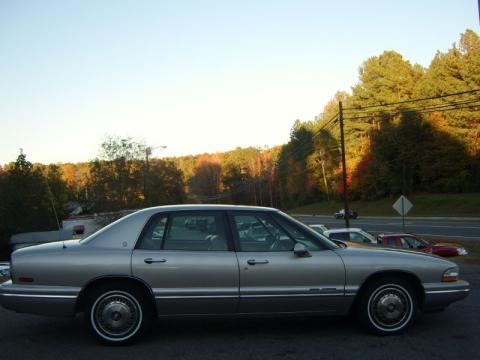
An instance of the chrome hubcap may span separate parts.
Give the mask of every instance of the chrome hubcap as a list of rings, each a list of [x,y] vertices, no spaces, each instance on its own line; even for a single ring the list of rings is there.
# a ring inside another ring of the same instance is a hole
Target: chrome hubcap
[[[371,318],[378,327],[389,330],[393,330],[399,328],[407,322],[411,314],[411,299],[406,290],[400,287],[391,287],[379,288],[371,297],[369,307],[369,313]]]
[[[116,338],[125,336],[137,329],[140,319],[140,310],[136,301],[129,296],[117,293],[108,294],[97,301],[94,310],[94,316],[95,324],[101,332],[110,337]]]

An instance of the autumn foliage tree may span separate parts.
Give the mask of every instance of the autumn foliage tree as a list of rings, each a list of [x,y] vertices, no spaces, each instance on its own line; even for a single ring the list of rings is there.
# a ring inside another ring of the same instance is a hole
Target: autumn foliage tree
[[[40,167],[36,167],[28,161],[25,154],[21,153],[14,163],[10,163],[0,175],[0,257],[5,257],[9,238],[12,234],[26,232],[59,229],[55,214],[54,205],[61,216],[63,211],[62,185],[58,182],[60,174],[55,166],[49,168],[44,175]]]

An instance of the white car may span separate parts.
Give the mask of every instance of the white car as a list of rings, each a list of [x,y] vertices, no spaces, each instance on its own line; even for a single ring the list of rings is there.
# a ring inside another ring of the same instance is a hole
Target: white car
[[[339,229],[334,229],[328,230],[323,232],[323,235],[329,238],[334,240],[349,241],[357,243],[377,244],[377,239],[371,234],[359,228],[341,228]]]

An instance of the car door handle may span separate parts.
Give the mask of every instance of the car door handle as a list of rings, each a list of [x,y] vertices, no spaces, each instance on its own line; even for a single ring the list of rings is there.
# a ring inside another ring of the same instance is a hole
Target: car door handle
[[[160,259],[158,260],[150,258],[146,258],[145,260],[144,258],[144,262],[147,264],[158,263],[164,263],[168,261],[165,259]]]
[[[267,260],[259,260],[251,259],[246,262],[250,265],[263,264],[267,264],[270,262]]]

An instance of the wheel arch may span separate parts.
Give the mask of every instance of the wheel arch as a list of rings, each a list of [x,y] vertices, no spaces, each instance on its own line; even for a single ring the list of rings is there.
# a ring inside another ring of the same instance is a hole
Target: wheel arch
[[[77,298],[75,309],[75,313],[82,312],[84,311],[86,306],[87,294],[92,290],[102,285],[116,283],[129,286],[138,290],[144,295],[151,307],[151,311],[156,315],[155,297],[152,290],[149,285],[142,280],[138,278],[132,276],[124,275],[109,275],[107,276],[101,276],[91,280],[82,288]]]
[[[418,305],[420,309],[424,306],[423,305],[425,294],[424,288],[419,278],[413,273],[408,271],[400,270],[383,270],[385,271],[380,271],[370,274],[362,283],[359,288],[355,297],[355,300],[350,310],[356,310],[359,302],[364,292],[372,282],[376,281],[383,278],[390,278],[395,277],[406,280],[412,286],[416,296]]]

